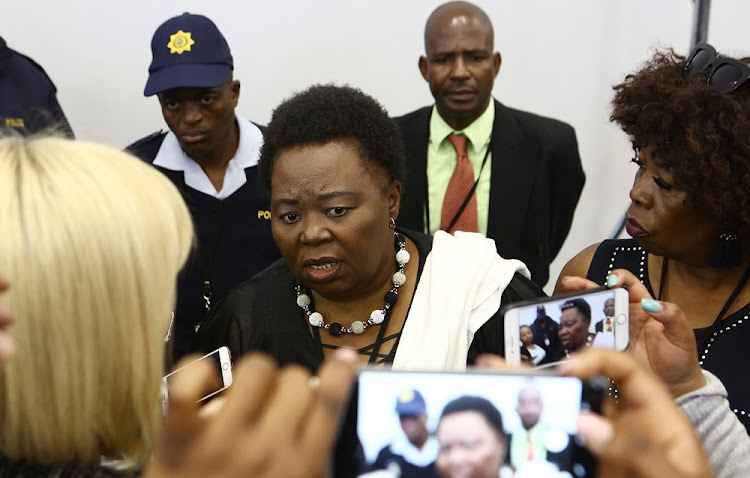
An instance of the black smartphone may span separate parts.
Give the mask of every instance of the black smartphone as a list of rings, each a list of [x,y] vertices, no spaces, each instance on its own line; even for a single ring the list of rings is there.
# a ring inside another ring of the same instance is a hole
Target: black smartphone
[[[465,372],[411,372],[365,369],[359,373],[350,404],[346,428],[355,426],[358,444],[355,475],[362,477],[457,477],[461,476],[566,477],[595,477],[595,460],[583,447],[576,435],[576,420],[581,409],[599,411],[606,380],[585,383],[575,378],[557,376],[551,369],[501,372],[472,369]]]

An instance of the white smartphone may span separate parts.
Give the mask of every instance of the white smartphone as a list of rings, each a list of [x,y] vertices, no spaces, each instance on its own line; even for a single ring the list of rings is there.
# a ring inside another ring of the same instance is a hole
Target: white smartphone
[[[468,452],[481,457],[496,444],[498,451],[489,453],[495,460],[487,459],[499,469],[491,471],[493,476],[560,477],[594,477],[595,461],[576,437],[576,419],[581,409],[599,411],[605,385],[601,380],[585,383],[575,378],[553,375],[550,370],[498,371],[470,369],[465,372],[406,372],[364,368],[359,375],[353,392],[348,415],[349,424],[356,423],[356,439],[350,436],[339,438],[359,445],[353,476],[373,478],[387,476],[413,477],[447,475],[457,466],[457,452],[451,450],[479,440],[489,440],[492,446],[484,446],[483,451]],[[527,446],[530,434],[535,439],[532,447]]]
[[[629,341],[629,306],[627,289],[621,288],[610,289],[602,287],[584,291],[554,296],[534,301],[519,302],[503,307],[505,346],[505,359],[510,364],[528,363],[533,366],[543,366],[557,362],[588,347],[596,347],[620,350],[627,348]]]
[[[190,373],[191,367],[197,363],[206,360],[213,365],[218,375],[221,379],[221,385],[200,399],[199,402],[203,401],[219,393],[229,387],[232,383],[232,367],[231,354],[227,346],[219,348],[188,364],[170,373],[163,378],[162,383],[163,407],[165,407],[168,400],[168,381],[177,374]]]

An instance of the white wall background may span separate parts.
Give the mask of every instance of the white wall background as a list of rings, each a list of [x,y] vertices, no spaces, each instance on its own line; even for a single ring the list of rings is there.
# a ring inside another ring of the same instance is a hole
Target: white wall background
[[[294,91],[315,83],[332,81],[354,85],[377,97],[394,116],[433,102],[427,86],[419,74],[416,60],[423,51],[422,34],[427,16],[442,0],[277,0],[273,1],[183,0],[179,3],[155,0],[1,0],[0,33],[11,47],[28,55],[43,65],[58,87],[58,98],[78,137],[122,147],[164,126],[156,99],[142,97],[150,56],[150,39],[157,26],[170,17],[188,11],[211,17],[226,36],[235,58],[235,77],[243,82],[239,113],[257,122],[266,123],[274,106]],[[494,20],[496,48],[504,58],[493,94],[505,104],[567,121],[576,128],[587,181],[568,240],[552,266],[549,292],[563,264],[579,250],[610,235],[630,202],[627,195],[634,171],[628,162],[632,153],[626,137],[608,122],[611,87],[648,58],[654,46],[671,46],[685,54],[691,37],[693,0],[474,0]],[[746,27],[750,12],[749,0],[712,0],[708,39],[721,52],[732,54],[750,51],[750,36]]]

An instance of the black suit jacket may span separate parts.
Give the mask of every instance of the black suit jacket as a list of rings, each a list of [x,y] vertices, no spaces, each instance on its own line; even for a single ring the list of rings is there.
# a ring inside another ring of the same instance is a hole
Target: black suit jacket
[[[521,259],[530,269],[533,281],[542,287],[548,280],[550,263],[558,253],[569,231],[575,209],[585,181],[574,129],[566,123],[506,107],[496,101],[491,143],[492,161],[487,236],[495,240],[499,254],[506,258]],[[428,106],[394,119],[401,129],[407,155],[407,179],[402,197],[398,223],[402,227],[423,231],[425,202],[427,187],[426,169],[430,119],[432,107]]]

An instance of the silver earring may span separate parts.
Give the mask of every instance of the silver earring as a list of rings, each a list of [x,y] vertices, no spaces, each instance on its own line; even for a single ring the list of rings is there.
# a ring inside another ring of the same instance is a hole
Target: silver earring
[[[389,228],[395,230],[396,222],[395,224],[395,219],[392,217],[390,217],[390,221]]]

